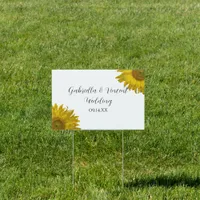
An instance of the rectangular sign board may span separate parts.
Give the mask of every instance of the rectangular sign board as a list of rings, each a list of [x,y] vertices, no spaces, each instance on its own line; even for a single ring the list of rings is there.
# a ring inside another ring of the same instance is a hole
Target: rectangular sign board
[[[144,130],[144,74],[143,70],[52,70],[52,128],[56,130]]]

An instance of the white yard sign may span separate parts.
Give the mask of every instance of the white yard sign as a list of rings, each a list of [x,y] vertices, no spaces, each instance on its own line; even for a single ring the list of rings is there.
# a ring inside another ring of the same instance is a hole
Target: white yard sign
[[[52,70],[52,128],[56,130],[140,130],[144,129],[144,75],[142,70]]]

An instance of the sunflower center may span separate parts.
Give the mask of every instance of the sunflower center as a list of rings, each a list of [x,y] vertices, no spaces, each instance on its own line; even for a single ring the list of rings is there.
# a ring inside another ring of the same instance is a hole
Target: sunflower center
[[[65,129],[65,125],[64,124],[60,119],[57,119],[53,121],[52,124],[52,128],[56,130],[61,130]]]
[[[142,70],[132,70],[132,75],[135,79],[140,81],[144,80],[144,71]]]

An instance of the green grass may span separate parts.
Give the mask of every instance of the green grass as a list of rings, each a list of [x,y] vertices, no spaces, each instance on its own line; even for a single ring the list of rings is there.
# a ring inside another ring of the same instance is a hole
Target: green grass
[[[5,200],[48,200],[73,200],[94,200],[127,200],[147,200],[189,200],[200,199],[200,67],[200,5],[198,0],[134,0],[114,1],[80,0],[30,0],[0,0],[0,171],[0,199]],[[51,130],[51,69],[71,69],[79,69],[145,69],[145,131],[124,131],[125,147],[125,188],[121,188],[121,131],[80,131],[75,133],[75,189],[72,188],[71,171],[72,150],[71,135],[67,132],[55,132]]]

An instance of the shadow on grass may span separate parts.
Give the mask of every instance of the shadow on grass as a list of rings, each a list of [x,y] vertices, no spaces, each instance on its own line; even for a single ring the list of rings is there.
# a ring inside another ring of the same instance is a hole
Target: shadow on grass
[[[124,186],[128,188],[137,187],[148,187],[157,186],[170,187],[177,186],[194,187],[200,187],[200,177],[197,177],[195,178],[184,175],[179,175],[181,176],[160,176],[153,178],[149,177],[145,178],[138,179],[140,178],[135,179],[124,184]]]

